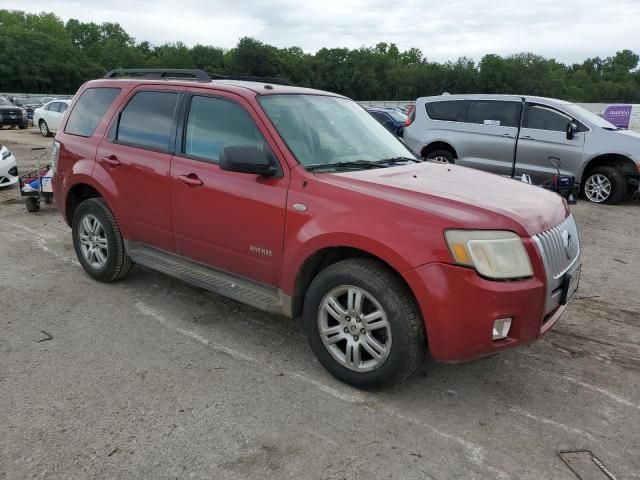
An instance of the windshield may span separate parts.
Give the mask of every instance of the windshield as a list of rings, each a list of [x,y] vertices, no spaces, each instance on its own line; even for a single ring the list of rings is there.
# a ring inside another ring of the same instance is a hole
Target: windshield
[[[618,128],[603,118],[592,112],[578,105],[574,104],[567,104],[562,107],[569,113],[575,115],[578,119],[586,121],[597,127],[617,130]]]
[[[259,99],[264,110],[295,157],[304,167],[350,162],[376,162],[391,158],[414,156],[400,141],[358,104],[350,100],[336,97],[315,95],[267,95]]]

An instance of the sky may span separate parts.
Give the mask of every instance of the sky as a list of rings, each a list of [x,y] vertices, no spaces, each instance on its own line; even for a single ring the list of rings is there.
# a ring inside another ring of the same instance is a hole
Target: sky
[[[35,13],[43,11],[53,12],[64,20],[75,18],[84,22],[118,22],[138,41],[146,40],[154,44],[181,41],[190,46],[201,44],[232,48],[242,36],[249,36],[279,47],[298,46],[310,53],[322,48],[373,46],[379,42],[394,43],[402,50],[417,46],[430,61],[446,61],[465,56],[478,60],[486,53],[506,54],[529,51],[567,63],[578,62],[590,57],[609,56],[622,49],[630,49],[640,53],[640,0],[519,0],[503,1],[481,0],[325,0],[319,1],[283,0],[0,0],[0,8],[22,10]]]

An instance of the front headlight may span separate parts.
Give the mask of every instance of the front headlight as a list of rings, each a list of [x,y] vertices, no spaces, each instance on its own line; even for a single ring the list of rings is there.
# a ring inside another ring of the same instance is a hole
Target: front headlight
[[[2,148],[2,161],[12,155],[10,150],[6,148]]]
[[[447,230],[445,235],[449,248],[457,264],[475,268],[479,274],[487,278],[503,280],[529,277],[533,275],[531,263],[521,238],[517,234],[507,231]]]
[[[26,116],[28,113],[26,109],[22,108],[21,110],[22,116]]]

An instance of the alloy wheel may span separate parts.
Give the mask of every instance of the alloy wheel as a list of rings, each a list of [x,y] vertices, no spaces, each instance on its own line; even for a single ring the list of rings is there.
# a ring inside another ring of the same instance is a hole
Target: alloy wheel
[[[386,360],[390,352],[392,340],[390,327],[386,312],[375,298],[368,292],[361,288],[350,285],[335,287],[326,294],[320,304],[318,315],[318,328],[321,339],[326,349],[337,362],[353,371],[366,372],[379,368]]]
[[[590,176],[585,183],[585,194],[587,199],[595,203],[601,203],[606,201],[611,196],[612,186],[610,180],[603,174],[598,173]]]
[[[94,269],[99,270],[105,267],[108,257],[108,243],[105,231],[99,220],[94,215],[86,214],[80,221],[78,233],[78,239],[83,257],[88,264]]]

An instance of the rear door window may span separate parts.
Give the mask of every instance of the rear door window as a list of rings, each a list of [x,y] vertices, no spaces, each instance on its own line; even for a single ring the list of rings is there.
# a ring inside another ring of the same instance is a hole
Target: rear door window
[[[556,110],[540,105],[528,104],[523,127],[533,129],[566,132],[567,125],[572,119],[568,116],[561,113]]]
[[[117,142],[154,150],[166,151],[169,149],[172,127],[174,120],[179,94],[178,92],[140,91],[133,96],[120,115],[116,137]]]
[[[489,100],[485,101],[481,100],[476,102],[475,100],[470,102],[467,120],[468,123],[482,124],[496,126],[517,127],[520,119],[521,103],[510,101],[493,101]]]
[[[193,96],[189,110],[184,141],[183,153],[212,162],[217,164],[221,151],[228,146],[255,146],[263,150],[265,144],[265,140],[254,121],[244,108],[234,102],[215,97]]]
[[[82,93],[70,115],[64,132],[74,135],[86,137],[90,137],[94,132],[108,108],[119,94],[120,88],[106,88],[98,87],[96,88],[89,88]]]
[[[462,100],[457,100],[453,101],[441,101],[426,103],[425,106],[429,118],[436,120],[460,122],[465,122],[469,102]]]

